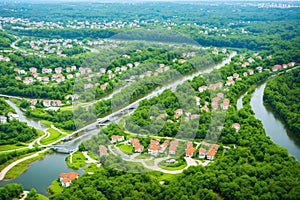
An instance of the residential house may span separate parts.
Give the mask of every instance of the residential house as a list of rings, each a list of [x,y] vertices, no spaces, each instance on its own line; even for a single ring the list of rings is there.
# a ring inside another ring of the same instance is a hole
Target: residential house
[[[275,72],[283,68],[282,67],[281,65],[274,65],[274,67],[272,69],[273,72]]]
[[[29,71],[32,73],[37,73],[37,68],[33,67],[31,67],[30,69],[29,67]]]
[[[62,72],[62,67],[58,67],[56,68],[55,69],[55,73],[57,74],[61,74]]]
[[[75,77],[71,74],[68,74],[67,77],[67,79],[71,79]]]
[[[9,120],[13,120],[14,119],[19,120],[19,115],[17,114],[11,113],[13,112],[8,112],[7,115],[9,118]]]
[[[3,124],[7,123],[7,118],[4,116],[0,116],[0,123]]]
[[[124,141],[125,140],[124,136],[114,135],[111,136],[111,141],[112,143]]]
[[[42,68],[42,74],[47,74],[52,73],[52,69],[48,68]]]
[[[193,146],[193,143],[192,142],[188,142],[187,145],[185,152],[185,156],[188,157],[192,157],[194,153],[196,150]]]
[[[248,71],[249,75],[253,75],[254,74],[254,70],[250,69]]]
[[[234,73],[233,75],[233,79],[234,77],[235,79],[239,77],[239,74],[238,73]]]
[[[201,86],[198,88],[199,92],[205,92],[203,91],[207,90],[208,87],[206,86]]]
[[[222,105],[221,103],[221,108],[224,110],[228,110],[228,109],[230,105],[230,100],[228,99],[224,99]]]
[[[201,158],[205,158],[206,154],[206,149],[202,148],[200,148],[199,151],[199,156],[200,160]]]
[[[178,140],[174,139],[176,140],[174,140],[170,142],[169,153],[171,155],[175,155],[177,150],[178,142]]]
[[[296,63],[295,62],[291,62],[287,64],[289,65],[288,66],[292,67],[295,66]]]
[[[159,152],[162,153],[165,151],[168,146],[169,142],[169,140],[165,140],[163,143],[163,144],[160,145],[160,149]]]
[[[183,110],[182,109],[178,109],[174,111],[176,112],[174,113],[181,115],[183,114]]]
[[[107,149],[104,145],[100,145],[99,147],[99,151],[100,157],[105,156],[109,155],[108,154]]]
[[[236,123],[234,123],[234,125],[233,123],[231,127],[236,129],[236,131],[237,133],[240,129],[240,124]]]
[[[200,104],[201,97],[200,99],[198,96],[194,96],[195,102],[196,100],[196,105],[199,106]]]
[[[264,67],[259,66],[255,68],[257,69],[256,70],[260,73],[262,72],[263,68]]]
[[[17,80],[21,80],[23,79],[19,76],[16,76],[15,79]]]
[[[43,106],[46,107],[50,107],[51,105],[51,100],[43,100]]]
[[[151,140],[150,143],[148,150],[148,154],[155,156],[158,154],[159,150],[160,150],[159,141],[155,140]]]
[[[227,80],[225,85],[228,86],[234,85],[236,83],[232,80]]]
[[[245,77],[249,74],[247,72],[243,72],[243,76]]]
[[[51,103],[52,106],[57,107],[62,106],[62,104],[60,100],[52,100]]]

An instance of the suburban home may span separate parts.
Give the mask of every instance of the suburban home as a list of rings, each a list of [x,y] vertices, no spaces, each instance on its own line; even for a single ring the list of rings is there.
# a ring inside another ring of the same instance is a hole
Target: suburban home
[[[125,140],[124,136],[114,135],[112,135],[111,138],[111,142],[113,143],[123,141]]]
[[[134,146],[135,153],[140,153],[144,150],[144,146],[143,146],[139,144],[138,144]]]
[[[199,92],[205,92],[203,91],[207,90],[208,87],[206,86],[201,86],[198,88]]]
[[[213,149],[209,149],[209,150],[206,155],[206,158],[209,160],[213,160],[216,153],[217,152]]]
[[[202,148],[200,148],[199,151],[199,158],[205,158],[206,154],[206,149]]]
[[[238,73],[234,73],[233,76],[233,78],[238,78],[239,76],[239,74]]]
[[[183,63],[187,62],[188,61],[184,59],[180,59],[179,58],[178,63],[184,64]]]
[[[19,115],[17,114],[11,113],[13,112],[8,112],[7,115],[9,118],[9,120],[13,120],[14,119],[19,120]]]
[[[174,140],[170,142],[169,153],[171,155],[175,155],[176,153],[177,148],[178,144],[178,140],[174,139],[176,140]]]
[[[236,83],[232,80],[227,80],[225,85],[228,86],[234,85]]]
[[[47,74],[52,73],[52,69],[48,68],[42,68],[42,74]]]
[[[200,102],[201,98],[197,96],[194,96],[195,102],[196,100],[196,105],[199,106],[200,104]]]
[[[255,62],[255,61],[251,56],[249,59],[248,57],[248,62],[251,63]]]
[[[287,64],[289,65],[288,66],[292,67],[295,66],[296,63],[295,62],[291,62]]]
[[[103,73],[107,72],[106,71],[106,69],[104,68],[100,68],[100,72]]]
[[[243,76],[245,77],[249,74],[247,72],[243,72]]]
[[[30,69],[29,67],[29,71],[32,73],[37,73],[37,68],[33,67],[31,67]]]
[[[221,108],[224,110],[228,110],[228,109],[230,105],[230,100],[228,99],[224,99],[222,105],[221,103]]]
[[[51,105],[51,100],[43,100],[43,106],[46,107],[50,107]]]
[[[21,80],[23,79],[19,76],[16,76],[15,79],[17,80]]]
[[[178,109],[174,111],[176,112],[174,113],[181,115],[183,114],[183,110],[182,109]]]
[[[71,79],[75,77],[71,74],[68,74],[67,77],[67,79]]]
[[[169,140],[165,140],[163,143],[163,144],[160,145],[160,149],[159,152],[162,153],[165,151],[168,146],[169,142]]]
[[[52,100],[51,103],[51,105],[57,107],[55,106],[59,107],[57,106],[62,106],[61,101],[59,100]]]
[[[203,111],[210,112],[209,108],[207,106],[203,106],[201,109],[201,111]]]
[[[35,80],[31,77],[25,77],[25,80],[24,78],[23,83],[28,84],[32,84],[34,81]]]
[[[248,70],[249,75],[253,75],[254,73],[255,72],[251,69]]]
[[[186,151],[185,152],[185,156],[188,157],[192,157],[194,153],[196,150],[193,146],[192,142],[188,142],[187,145]]]
[[[227,49],[226,48],[222,48],[222,53],[225,54],[227,53]]]
[[[134,62],[134,66],[139,66],[140,64],[140,62]]]
[[[260,73],[262,72],[263,68],[264,67],[259,66],[255,68],[257,69],[256,70]]]
[[[55,73],[60,74],[62,71],[62,67],[59,67],[55,68]]]
[[[224,96],[224,94],[223,93],[217,93],[217,98],[218,96],[221,100]]]
[[[41,80],[46,83],[49,82],[49,77],[45,76],[46,77],[42,77]]]
[[[127,67],[126,66],[122,66],[121,69],[121,71],[126,71],[127,69]]]
[[[74,179],[75,180],[78,179],[79,175],[78,173],[74,172],[70,172],[68,173],[62,173],[59,175],[60,179],[60,181],[63,187],[67,187],[70,186],[70,185]]]
[[[0,116],[0,123],[3,124],[7,123],[7,118],[4,116]]]
[[[108,154],[107,149],[104,145],[100,145],[99,147],[99,151],[100,157],[105,156],[109,155]]]
[[[274,65],[274,67],[272,69],[273,72],[275,72],[283,68],[282,67],[281,65]]]
[[[237,133],[240,129],[240,124],[236,123],[234,123],[234,125],[233,123],[231,127],[236,129],[236,131]]]

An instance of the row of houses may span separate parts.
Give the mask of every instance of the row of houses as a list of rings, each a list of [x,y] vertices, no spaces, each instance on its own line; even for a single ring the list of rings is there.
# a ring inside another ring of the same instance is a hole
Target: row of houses
[[[281,69],[286,69],[286,68],[295,66],[296,63],[295,62],[291,62],[287,64],[278,65],[280,64],[274,65],[274,67],[272,69],[273,72],[275,72]]]
[[[0,61],[10,62],[10,58],[2,55],[0,55]]]

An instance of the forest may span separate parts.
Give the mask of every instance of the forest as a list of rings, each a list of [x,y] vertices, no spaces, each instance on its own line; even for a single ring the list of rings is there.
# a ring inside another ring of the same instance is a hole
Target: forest
[[[289,72],[281,74],[277,76],[273,79],[268,82],[264,92],[264,102],[268,104],[284,121],[290,131],[298,137],[300,138],[300,99],[299,101],[300,93],[300,69],[296,69]]]

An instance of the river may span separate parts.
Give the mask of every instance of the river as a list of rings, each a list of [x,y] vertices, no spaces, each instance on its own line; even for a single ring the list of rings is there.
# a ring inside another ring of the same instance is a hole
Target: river
[[[69,168],[68,168],[65,162],[66,154],[54,153],[46,156],[42,159],[30,164],[28,170],[23,173],[15,179],[3,181],[0,182],[0,187],[8,183],[21,183],[26,191],[32,188],[36,188],[37,192],[42,194],[47,195],[46,188],[50,185],[53,180],[57,179],[60,173],[64,172],[75,171]],[[222,62],[211,67],[199,69],[199,70],[191,74],[185,76],[179,77],[181,78],[170,83],[162,86],[156,89],[149,94],[126,107],[129,107],[137,103],[143,99],[148,99],[161,93],[166,89],[173,89],[177,86],[188,80],[190,80],[199,75],[205,73],[209,73],[214,69],[218,69],[230,62],[232,57],[236,55],[236,52],[232,52],[229,57]],[[86,130],[83,130],[84,134],[79,134],[82,136],[64,144],[68,146],[74,148],[78,146],[81,142],[88,139],[93,135],[99,133],[99,128],[96,127],[96,123],[94,123],[84,128]],[[8,100],[8,102],[16,111],[19,115],[21,121],[27,122],[29,125],[39,129],[43,130],[47,127],[42,126],[39,121],[32,120],[25,117],[23,112],[12,102]],[[114,121],[118,121],[121,117],[125,116],[124,114],[119,116],[116,115],[121,113],[120,110],[115,112],[110,115],[116,117]],[[83,173],[82,170],[78,170],[79,174]],[[134,111],[132,110],[126,114],[129,114]]]
[[[289,133],[287,129],[285,127],[283,122],[279,118],[275,116],[272,110],[271,110],[263,104],[263,94],[266,84],[267,83],[264,83],[259,86],[256,89],[252,96],[250,104],[255,113],[255,117],[260,120],[262,121],[267,136],[269,136],[273,142],[287,149],[290,154],[293,155],[300,163],[300,139],[296,138],[293,134]]]

